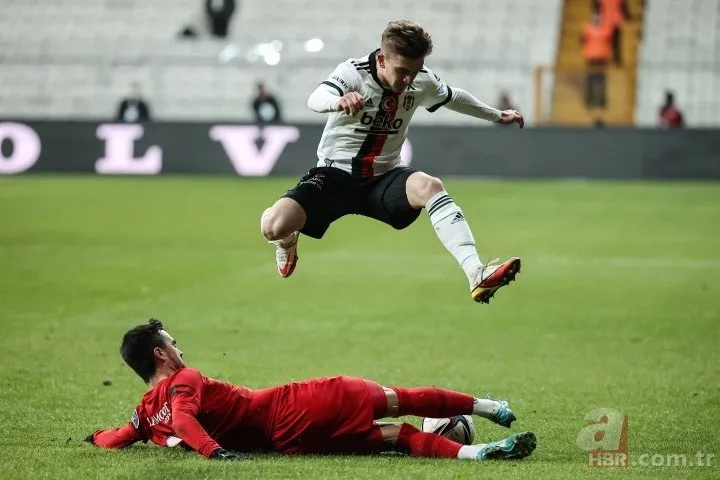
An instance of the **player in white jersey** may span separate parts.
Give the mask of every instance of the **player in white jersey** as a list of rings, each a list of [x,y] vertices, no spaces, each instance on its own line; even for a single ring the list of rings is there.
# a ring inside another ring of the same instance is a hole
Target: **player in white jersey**
[[[424,207],[441,242],[459,263],[468,278],[472,299],[486,304],[497,290],[514,279],[520,268],[520,258],[514,257],[499,265],[484,264],[477,253],[474,239],[462,211],[454,202],[439,179],[402,165],[400,155],[410,119],[417,108],[424,107],[432,112],[442,107],[504,125],[517,124],[523,128],[524,118],[515,110],[500,111],[484,104],[464,90],[446,85],[424,65],[425,57],[432,52],[432,41],[422,27],[407,21],[390,22],[382,35],[381,48],[364,57],[342,62],[308,98],[309,109],[329,115],[318,149],[318,164],[261,216],[262,234],[276,246],[276,261],[279,274],[283,277],[291,276],[297,264],[297,243],[300,234],[320,239],[332,222],[347,214],[357,214],[377,219],[397,229],[405,228],[414,222]]]

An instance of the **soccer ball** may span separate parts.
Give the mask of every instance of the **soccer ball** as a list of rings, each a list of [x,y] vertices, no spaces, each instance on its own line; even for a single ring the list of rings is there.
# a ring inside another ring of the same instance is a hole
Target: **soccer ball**
[[[475,431],[474,421],[470,415],[457,415],[449,418],[423,418],[421,431],[441,435],[451,440],[464,445],[471,445],[474,439]]]

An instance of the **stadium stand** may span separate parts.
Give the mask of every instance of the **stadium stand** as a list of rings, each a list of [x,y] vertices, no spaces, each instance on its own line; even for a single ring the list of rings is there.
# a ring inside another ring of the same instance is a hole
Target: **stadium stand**
[[[250,121],[250,101],[256,82],[262,79],[280,97],[287,121],[318,121],[317,117],[304,106],[308,94],[339,62],[351,56],[363,56],[377,46],[382,29],[389,20],[407,17],[426,26],[434,38],[435,51],[427,64],[448,83],[464,87],[489,103],[495,103],[501,91],[507,90],[516,106],[531,116],[533,103],[533,69],[536,64],[553,64],[558,40],[561,0],[482,0],[466,1],[402,0],[382,3],[382,8],[369,8],[366,0],[272,0],[240,2],[231,29],[230,41],[221,43],[205,37],[195,40],[177,40],[177,32],[188,23],[202,24],[202,2],[198,0],[4,0],[0,26],[0,109],[5,116],[55,118],[111,118],[120,99],[134,80],[139,81],[157,119]],[[419,114],[419,122],[468,122],[468,118],[442,111],[433,115]],[[319,52],[306,51],[306,41],[317,37],[325,44]],[[281,51],[266,55],[271,41]]]
[[[720,61],[720,0],[654,0],[646,2],[643,40],[638,71],[638,87],[636,119],[639,126],[656,126],[658,109],[663,100],[665,89],[674,91],[678,105],[683,112],[688,126],[695,127],[717,126],[720,122],[720,71],[717,67]]]

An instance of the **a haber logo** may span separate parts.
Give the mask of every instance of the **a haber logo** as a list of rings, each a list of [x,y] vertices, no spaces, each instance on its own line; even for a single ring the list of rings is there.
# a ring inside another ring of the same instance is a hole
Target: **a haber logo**
[[[149,175],[161,173],[162,165],[162,149],[155,145],[149,147],[143,156],[134,157],[134,142],[144,136],[144,127],[140,124],[103,124],[98,127],[96,133],[98,138],[105,141],[105,155],[96,162],[95,169],[97,173],[106,174],[128,174]]]
[[[292,126],[266,126],[261,129],[256,126],[216,125],[211,128],[209,134],[211,139],[217,141],[221,144],[234,168],[238,174],[246,176],[264,176],[269,174],[272,170],[287,144],[298,140],[300,136],[299,128]],[[258,147],[257,143],[258,139],[262,140],[262,148]]]
[[[25,171],[32,167],[38,161],[41,151],[41,142],[39,137],[35,131],[29,126],[19,123],[5,122],[7,123],[0,123],[0,173],[5,174],[13,174]],[[8,156],[4,156],[2,148],[4,143],[8,149]]]
[[[607,408],[599,408],[588,413],[585,417],[588,425],[579,432],[576,438],[576,445],[581,449],[588,452],[588,465],[592,467],[628,467],[628,417],[615,410]]]

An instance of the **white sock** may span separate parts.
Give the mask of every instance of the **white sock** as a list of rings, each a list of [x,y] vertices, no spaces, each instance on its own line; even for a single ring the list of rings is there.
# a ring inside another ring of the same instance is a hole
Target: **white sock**
[[[476,248],[474,238],[462,212],[445,190],[443,190],[432,197],[428,202],[425,207],[438,237],[447,250],[453,255],[465,273],[469,282],[473,282],[477,269],[481,264]]]
[[[462,459],[477,460],[477,453],[487,444],[478,444],[474,445],[462,445],[457,455],[457,459]]]
[[[497,413],[501,406],[500,402],[495,400],[474,398],[473,410],[472,414],[486,418],[490,418],[494,417]]]

